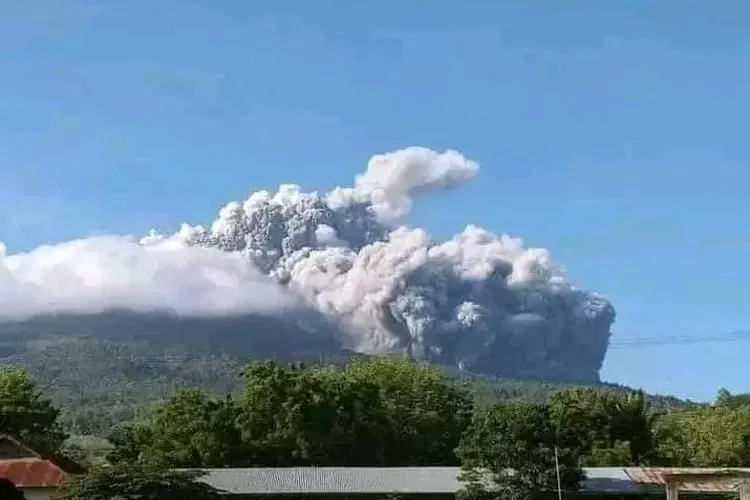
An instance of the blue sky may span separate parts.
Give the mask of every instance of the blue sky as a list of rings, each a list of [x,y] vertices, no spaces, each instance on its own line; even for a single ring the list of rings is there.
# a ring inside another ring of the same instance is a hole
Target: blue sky
[[[12,2],[4,6],[0,27],[0,236],[14,252],[95,232],[144,233],[152,226],[171,231],[180,221],[207,222],[227,200],[244,198],[250,190],[292,181],[314,190],[349,184],[371,154],[410,145],[458,149],[483,165],[479,178],[462,189],[424,200],[416,207],[410,222],[445,238],[471,222],[523,238],[530,245],[548,247],[580,286],[604,292],[619,310],[613,341],[644,337],[707,337],[750,328],[750,280],[749,167],[750,4],[738,1],[540,1],[466,2],[423,0],[338,1],[150,0],[106,1],[68,0],[48,3]],[[719,387],[750,391],[750,340],[641,348],[611,348],[602,374],[605,379],[700,399],[711,399]]]

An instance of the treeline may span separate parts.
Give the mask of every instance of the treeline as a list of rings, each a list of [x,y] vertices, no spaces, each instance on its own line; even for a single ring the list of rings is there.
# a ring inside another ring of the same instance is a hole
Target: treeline
[[[157,336],[149,340],[115,341],[99,338],[78,338],[73,336],[75,324],[52,340],[19,346],[0,346],[0,350],[17,349],[17,355],[1,358],[0,363],[22,366],[31,372],[40,389],[63,409],[62,421],[73,434],[105,437],[114,425],[126,420],[132,420],[143,408],[172,395],[177,389],[185,387],[201,388],[212,394],[236,393],[244,388],[238,374],[246,362],[245,358],[214,352],[196,345],[168,348],[152,341],[163,337]],[[466,382],[477,404],[490,404],[498,401],[545,402],[551,393],[574,385],[548,381],[515,380],[482,375],[462,373],[454,367],[439,366],[451,378]],[[665,407],[676,408],[686,406],[686,402],[673,397],[647,395],[650,402],[658,408]],[[630,388],[613,384],[597,384],[596,388],[621,393],[630,392]],[[345,363],[347,358],[323,358],[311,354],[310,361],[314,363]],[[26,340],[34,333],[30,330],[19,337]],[[71,334],[69,339],[62,334]]]
[[[107,436],[107,447],[96,450],[91,441],[70,439],[60,418],[61,411],[44,398],[25,371],[14,368],[0,369],[0,432],[11,434],[39,449],[62,451],[79,460],[93,462],[99,450],[108,463],[165,468],[336,465],[376,466],[460,465],[500,457],[512,463],[511,452],[526,442],[546,451],[556,447],[563,460],[581,466],[750,466],[750,396],[720,391],[715,405],[682,409],[654,406],[642,392],[614,392],[579,388],[556,391],[541,403],[509,401],[477,406],[471,387],[451,379],[435,367],[402,359],[355,359],[346,364],[325,366],[281,365],[271,362],[249,363],[242,372],[242,387],[239,393],[218,397],[198,389],[181,389],[128,422],[117,424]]]

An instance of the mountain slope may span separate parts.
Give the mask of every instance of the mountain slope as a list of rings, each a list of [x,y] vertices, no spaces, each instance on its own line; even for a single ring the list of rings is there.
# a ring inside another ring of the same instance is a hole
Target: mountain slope
[[[218,393],[233,392],[241,387],[241,367],[249,359],[274,358],[282,361],[341,362],[354,354],[341,349],[335,339],[323,330],[326,326],[320,318],[310,318],[304,327],[295,321],[259,316],[224,318],[185,319],[165,314],[138,314],[114,312],[101,315],[70,315],[40,316],[22,322],[0,323],[0,364],[11,364],[26,367],[32,372],[44,392],[65,408],[65,419],[77,433],[105,434],[115,423],[132,418],[140,409],[166,397],[179,387],[196,386]],[[468,381],[479,403],[500,400],[544,401],[549,392],[568,385],[560,383],[505,379],[457,372],[455,368],[446,368],[450,376]],[[657,398],[653,400],[660,405],[680,406],[685,403],[674,398]],[[607,390],[627,390],[616,385],[600,385]]]
[[[252,315],[217,318],[184,318],[163,313],[135,314],[127,312],[111,312],[106,314],[37,316],[24,321],[0,323],[0,363],[23,366],[32,371],[43,390],[71,412],[68,419],[82,430],[105,430],[113,423],[130,417],[136,409],[151,401],[159,400],[178,387],[197,385],[222,392],[236,388],[241,363],[248,359],[271,358],[282,360],[313,360],[345,358],[349,355],[329,333],[332,329],[322,318],[312,316],[290,319]]]

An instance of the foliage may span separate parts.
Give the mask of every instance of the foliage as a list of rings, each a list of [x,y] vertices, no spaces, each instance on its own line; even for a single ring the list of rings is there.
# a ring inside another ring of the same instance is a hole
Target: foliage
[[[325,372],[296,365],[284,369],[274,363],[252,363],[244,370],[246,386],[242,401],[241,430],[255,454],[250,458],[254,463],[275,466],[308,465],[384,465],[384,434],[388,432],[387,419],[377,386],[370,382],[358,384],[336,372]]]
[[[550,451],[556,443],[562,462],[590,466],[666,465],[679,466],[750,466],[750,406],[745,404],[746,396],[720,391],[715,405],[671,405],[637,391],[540,385],[524,399],[523,385],[513,386],[514,382],[446,374],[442,368],[399,358],[362,358],[336,364],[284,365],[273,362],[252,362],[246,366],[235,387],[224,387],[224,397],[202,387],[200,382],[176,384],[168,395],[138,404],[110,429],[106,440],[95,435],[75,435],[66,440],[61,416],[82,415],[86,408],[70,407],[61,411],[46,399],[27,371],[13,367],[0,368],[0,432],[13,434],[38,451],[59,451],[83,464],[96,467],[106,463],[143,467],[197,468],[243,466],[400,466],[490,463],[497,459],[523,464],[523,460],[536,461],[536,477],[522,479],[527,489],[543,484],[549,478],[538,471],[549,469]],[[492,403],[477,396],[496,382],[496,394],[515,388],[513,397]],[[519,436],[516,448],[504,448],[498,433]],[[139,384],[130,384],[128,390],[136,391]]]
[[[107,340],[82,339],[51,342],[39,345],[11,359],[12,363],[27,367],[46,395],[62,408],[61,419],[73,433],[106,436],[113,427],[123,422],[141,418],[151,404],[167,398],[177,390],[192,387],[204,388],[213,393],[222,393],[239,389],[241,385],[240,372],[242,363],[235,358],[210,354],[189,354],[179,349],[164,350],[147,341],[120,343]]]
[[[95,469],[84,475],[71,479],[63,488],[60,500],[181,500],[185,498],[192,500],[220,500],[221,493],[209,485],[196,480],[201,473],[191,472],[164,471],[146,466],[129,464],[121,464],[116,466]]]
[[[465,386],[451,383],[444,373],[432,365],[415,363],[405,358],[382,358],[378,359],[358,359],[347,364],[339,373],[344,377],[361,386],[371,383],[377,385],[389,427],[393,432],[385,449],[386,456],[384,460],[388,465],[417,465],[454,464],[455,456],[454,451],[470,421],[473,409],[473,402]]]
[[[516,403],[499,403],[486,408],[477,413],[458,450],[464,471],[461,478],[465,488],[464,496],[470,498],[488,498],[526,500],[541,492],[555,490],[557,486],[557,473],[559,464],[560,484],[566,490],[577,490],[584,478],[579,459],[579,439],[569,433],[561,434],[548,406],[538,404]]]
[[[240,411],[232,398],[213,399],[199,389],[182,389],[166,402],[156,408],[148,428],[141,427],[139,436],[136,441],[140,440],[144,445],[144,460],[159,464],[167,464],[173,467],[188,467],[192,466],[217,467],[237,462],[241,434],[235,423]]]
[[[453,384],[436,368],[399,359],[353,361],[345,366],[307,367],[297,364],[285,367],[273,362],[250,363],[244,370],[245,392],[239,397],[212,398],[198,389],[181,390],[155,409],[149,419],[116,428],[109,438],[114,447],[108,458],[116,462],[142,462],[174,467],[337,465],[386,466],[456,464],[454,451],[471,416],[472,402],[469,394]]]
[[[140,460],[145,448],[151,441],[151,430],[148,424],[140,422],[124,422],[114,427],[111,431],[107,438],[112,447],[106,455],[107,460],[111,463],[134,463]]]
[[[590,389],[575,389],[553,393],[550,398],[550,412],[561,431],[579,439],[577,446],[580,454],[585,457],[585,466],[639,465],[648,465],[656,456],[654,430],[657,417],[642,391],[618,394]]]
[[[164,339],[156,335],[117,341],[110,338],[73,336],[78,324],[68,325],[64,322],[53,323],[63,329],[53,338],[18,344],[0,336],[0,354],[11,352],[10,356],[0,357],[0,362],[26,367],[39,384],[39,388],[63,410],[60,417],[72,433],[106,436],[113,427],[123,422],[142,418],[148,406],[169,397],[181,388],[199,388],[212,395],[241,392],[244,384],[240,374],[247,358],[242,356],[239,349],[217,351],[217,346],[207,341],[205,346],[191,344],[191,348],[180,347],[181,339],[198,332],[163,332]],[[545,402],[550,393],[561,389],[578,387],[562,383],[514,380],[462,373],[442,366],[449,377],[468,389],[479,404],[491,404],[498,401]],[[686,402],[670,397],[648,396],[655,408],[677,408],[686,406]],[[610,384],[599,384],[596,389],[615,393],[630,392],[628,388]],[[319,364],[320,353],[308,356],[309,362]],[[23,330],[18,336],[34,338],[34,331]],[[255,337],[244,331],[236,331],[237,338]],[[326,362],[343,363],[346,359],[325,358]],[[51,324],[44,323],[38,328],[49,329]],[[306,359],[304,355],[293,359]]]
[[[695,410],[674,412],[664,415],[660,420],[658,429],[661,455],[664,463],[675,466],[696,467],[708,467],[712,466],[733,467],[750,466],[750,410],[745,407],[736,408],[728,407],[716,407]]]
[[[472,404],[469,394],[453,384],[435,367],[397,358],[353,360],[344,366],[313,367],[295,366],[284,368],[272,363],[251,363],[245,370],[246,389],[242,402],[241,428],[257,453],[255,461],[276,465],[357,465],[366,466],[431,465],[456,463],[454,451],[470,419]]]
[[[63,444],[60,451],[65,456],[86,468],[91,467],[104,465],[107,463],[106,458],[107,454],[111,452],[113,446],[105,439],[97,436],[73,435],[68,438]]]
[[[598,392],[605,392],[616,396],[635,392],[632,388],[612,383],[582,384],[534,380],[503,379],[486,375],[470,374],[455,374],[454,376],[464,381],[469,385],[477,403],[481,405],[492,404],[499,401],[508,402],[535,403],[546,403],[551,394],[564,390],[594,389]],[[706,406],[700,404],[670,396],[648,394],[646,398],[653,408],[660,410],[677,409]]]
[[[719,407],[740,408],[744,407],[750,409],[750,393],[732,394],[727,389],[719,389],[717,396],[715,406]]]
[[[29,373],[22,369],[13,367],[0,367],[0,432],[12,435],[20,439],[30,446],[46,451],[57,451],[67,437],[58,420],[59,412],[48,400],[44,399],[37,389]]]
[[[250,363],[244,371],[245,391],[240,397],[214,398],[197,389],[179,390],[167,401],[156,407],[148,419],[115,428],[110,437],[113,449],[108,458],[115,462],[140,462],[172,467],[339,465],[367,466],[435,465],[456,463],[454,451],[471,416],[472,402],[469,394],[450,382],[437,368],[400,359],[356,360],[344,366],[308,367],[298,364],[285,367],[273,362]]]

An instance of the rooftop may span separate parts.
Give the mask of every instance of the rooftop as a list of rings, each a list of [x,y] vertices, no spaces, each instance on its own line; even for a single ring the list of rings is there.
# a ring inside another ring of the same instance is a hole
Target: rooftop
[[[207,469],[203,481],[226,493],[238,495],[328,494],[453,494],[461,489],[459,467],[295,467],[291,468],[261,468]],[[633,494],[642,493],[655,487],[659,488],[664,486],[666,478],[679,474],[691,474],[691,478],[685,485],[684,490],[704,492],[716,491],[715,486],[704,479],[700,479],[697,475],[750,473],[750,469],[666,469],[630,468],[589,468],[585,470],[588,479],[581,490],[592,493]],[[737,484],[728,478],[722,487],[729,491]]]
[[[18,487],[25,488],[56,488],[61,485],[67,473],[78,473],[83,472],[83,468],[79,465],[66,458],[40,454],[11,436],[0,434],[0,478],[7,478]]]
[[[19,458],[17,459],[8,459],[0,460],[0,477],[7,478],[19,488],[56,488],[61,485],[65,477],[65,472],[53,462],[49,460],[37,458]]]

